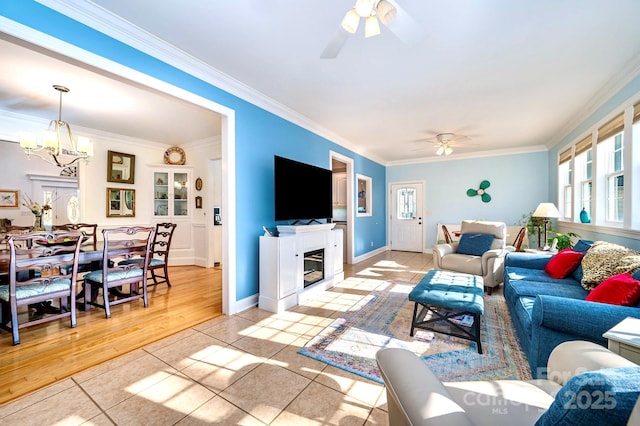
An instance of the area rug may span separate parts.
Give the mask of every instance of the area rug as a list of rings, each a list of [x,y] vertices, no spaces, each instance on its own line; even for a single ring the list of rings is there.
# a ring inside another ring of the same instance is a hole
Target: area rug
[[[414,303],[408,301],[408,295],[416,284],[389,281],[382,284],[323,330],[303,347],[298,353],[383,384],[374,356],[379,349],[392,347],[408,349],[423,358],[436,375],[444,381],[515,379],[531,379],[531,373],[525,356],[521,348],[502,295],[484,295],[485,309],[481,324],[481,338],[484,354],[477,354],[476,343],[447,335],[416,329],[413,338],[409,336]]]

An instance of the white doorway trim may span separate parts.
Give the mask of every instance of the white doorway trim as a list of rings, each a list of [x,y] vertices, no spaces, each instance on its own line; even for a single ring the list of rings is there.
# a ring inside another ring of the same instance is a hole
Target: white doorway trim
[[[222,259],[224,267],[222,272],[222,312],[230,315],[236,313],[241,309],[236,301],[236,224],[236,206],[235,197],[236,193],[235,170],[235,111],[227,107],[175,86],[95,54],[4,17],[0,15],[0,27],[4,33],[85,64],[107,71],[115,75],[159,91],[202,107],[220,115],[222,127],[221,135],[222,153],[222,204],[225,210],[225,217],[223,221],[223,250]],[[80,175],[79,186],[82,192],[82,179]]]
[[[335,159],[346,164],[347,184],[347,250],[346,248],[347,258],[344,263],[353,264],[354,260],[353,250],[354,242],[354,223],[355,219],[354,206],[354,160],[351,158],[333,151],[330,151],[329,165],[333,159]]]

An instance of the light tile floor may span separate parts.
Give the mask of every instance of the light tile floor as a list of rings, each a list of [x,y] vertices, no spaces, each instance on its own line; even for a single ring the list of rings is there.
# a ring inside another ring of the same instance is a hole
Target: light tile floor
[[[329,291],[320,292],[305,303],[279,315],[255,308],[230,316],[224,316],[204,323],[75,375],[0,408],[0,424],[23,425],[63,425],[83,424],[106,425],[193,425],[204,424],[249,425],[387,425],[386,396],[382,385],[296,353],[304,344],[384,280],[418,282],[432,265],[431,255],[401,252],[387,252],[356,265],[346,265],[346,279]]]

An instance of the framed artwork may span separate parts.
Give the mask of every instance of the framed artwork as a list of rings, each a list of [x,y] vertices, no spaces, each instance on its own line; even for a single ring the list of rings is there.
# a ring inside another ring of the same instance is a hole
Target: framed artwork
[[[107,180],[109,182],[134,184],[135,178],[135,155],[116,152],[112,151],[108,151]]]
[[[202,207],[202,197],[200,196],[196,196],[195,199],[195,206],[197,209],[201,209]]]
[[[17,190],[0,190],[0,208],[19,208],[19,196]]]
[[[106,207],[107,207],[106,216],[109,217],[135,217],[135,189],[111,188],[107,188]]]

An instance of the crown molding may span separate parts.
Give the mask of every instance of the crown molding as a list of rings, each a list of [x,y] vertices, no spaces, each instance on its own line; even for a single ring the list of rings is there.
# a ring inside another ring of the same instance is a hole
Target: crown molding
[[[239,98],[251,103],[265,110],[304,128],[358,154],[383,164],[384,160],[331,131],[305,116],[226,74],[210,66],[204,62],[99,6],[89,1],[81,2],[74,0],[35,0],[41,4],[134,48],[181,70]]]
[[[554,132],[555,136],[550,139],[545,146],[552,148],[562,141],[581,124],[585,121],[615,95],[634,79],[640,75],[640,54],[638,54],[627,63],[624,68],[610,79],[598,90],[594,94],[581,110],[561,127],[558,131]]]

